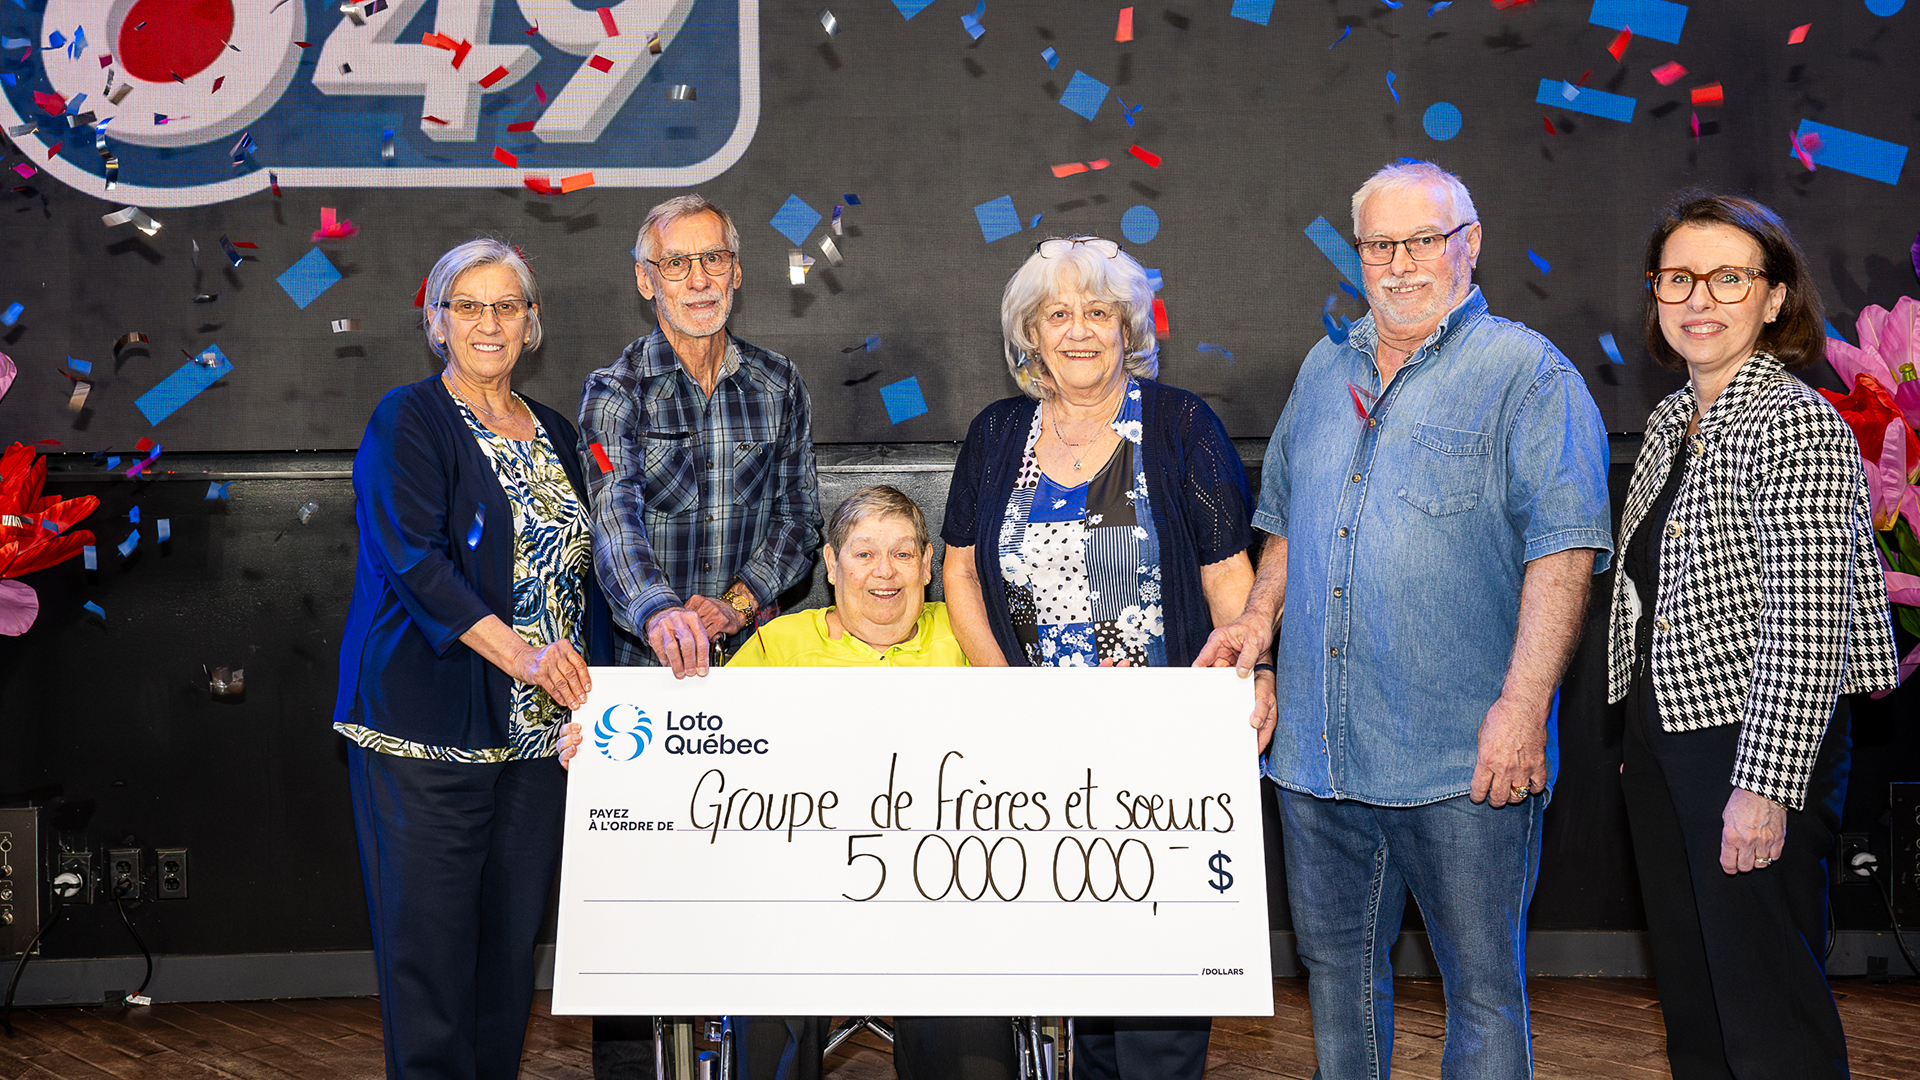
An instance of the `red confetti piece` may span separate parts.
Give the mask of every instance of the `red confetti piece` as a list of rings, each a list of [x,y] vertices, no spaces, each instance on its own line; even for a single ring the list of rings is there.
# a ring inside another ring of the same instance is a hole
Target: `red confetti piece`
[[[612,11],[608,8],[601,7],[596,10],[605,33],[610,37],[620,36]]]
[[[1132,145],[1129,149],[1130,154],[1153,168],[1158,168],[1163,160],[1161,156],[1145,150],[1137,145]]]
[[[137,440],[135,448],[137,452],[144,453],[148,452],[154,445],[151,438],[144,436]]]
[[[1700,135],[1700,125],[1697,113],[1691,115],[1691,129],[1694,139],[1698,142]]]
[[[1823,146],[1823,141],[1817,133],[1809,132],[1801,137],[1801,143],[1809,152],[1816,152]]]
[[[1133,21],[1134,7],[1127,7],[1120,10],[1115,41],[1120,42],[1129,42],[1133,40]]]
[[[1806,142],[1795,133],[1790,132],[1791,149],[1808,171],[1817,171],[1811,155],[1811,148],[1806,146]]]
[[[254,249],[258,249],[258,244],[251,242],[231,242],[235,248]]]
[[[219,91],[224,82],[224,76],[218,76],[214,81],[210,93]]]
[[[1542,119],[1544,124],[1546,133],[1550,136],[1557,136],[1557,130],[1549,118],[1543,115]]]
[[[532,175],[523,177],[523,184],[528,188],[540,194],[546,195],[553,193],[553,188],[545,176]]]
[[[494,70],[480,80],[479,85],[483,88],[490,88],[511,73],[506,66],[497,66]]]
[[[99,67],[105,68],[111,65],[113,61],[113,57],[109,54],[103,55],[99,58]]]
[[[562,178],[560,191],[566,193],[592,186],[595,182],[593,173],[589,171]]]
[[[270,171],[269,176],[270,188],[272,193],[276,198],[281,197],[282,193],[277,178],[277,174]]]
[[[1723,90],[1721,84],[1715,83],[1692,88],[1691,94],[1691,104],[1696,105],[1719,103],[1723,101]]]
[[[1051,170],[1056,178],[1063,178],[1067,176],[1089,171],[1089,167],[1084,163],[1075,162],[1052,166]]]
[[[1683,77],[1688,70],[1676,62],[1670,62],[1653,69],[1651,73],[1653,78],[1662,86],[1669,85]]]
[[[417,308],[424,308],[427,282],[427,278],[423,277],[419,287],[413,300],[413,306]]]
[[[1790,45],[1796,45],[1804,42],[1812,24],[1808,23],[1797,27],[1791,31],[1787,43]]]
[[[589,59],[588,65],[602,72],[609,72],[614,63],[608,58],[596,54]]]
[[[1612,54],[1617,62],[1623,62],[1624,55],[1632,37],[1630,27],[1625,27],[1617,34],[1608,47],[1608,51]]]
[[[517,156],[501,147],[496,146],[493,153],[494,159],[509,168],[517,168],[518,163]]]
[[[38,91],[34,91],[33,96],[36,105],[44,112],[52,116],[58,116],[63,115],[66,109],[66,100],[61,94]]]
[[[536,96],[541,105],[545,106],[547,102],[546,94],[542,86],[536,81],[535,88]]]
[[[56,142],[51,146],[47,152],[46,157],[49,160],[53,159],[58,153],[63,146],[63,142]]]
[[[1100,170],[1109,167],[1110,163],[1109,159],[1097,159],[1088,163],[1088,167],[1092,170]]]
[[[610,474],[614,469],[602,443],[595,442],[590,444],[591,453],[602,472]]]
[[[1353,403],[1359,418],[1363,421],[1369,419],[1369,414],[1360,396],[1358,389],[1350,382],[1349,388]]]
[[[538,24],[535,24],[524,31],[526,36],[536,36],[540,33]]]
[[[1155,297],[1152,303],[1152,310],[1156,336],[1165,337],[1170,335],[1168,319],[1165,303],[1161,298]]]
[[[458,46],[458,42],[451,38],[437,33],[428,32],[422,34],[422,44],[451,51],[456,50]]]
[[[537,121],[524,121],[508,125],[507,131],[511,133],[525,132],[533,130],[536,125]]]
[[[454,48],[454,56],[450,65],[456,70],[460,68],[472,47],[471,43],[463,39]]]
[[[1588,68],[1574,84],[1578,87],[1584,87],[1592,74],[1592,70]]]
[[[426,115],[421,118],[425,122],[429,122],[444,126],[450,122],[436,116],[430,115]]]

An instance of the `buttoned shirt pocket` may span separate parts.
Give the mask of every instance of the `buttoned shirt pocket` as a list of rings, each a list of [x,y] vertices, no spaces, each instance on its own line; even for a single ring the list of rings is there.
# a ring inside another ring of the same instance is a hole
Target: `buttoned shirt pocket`
[[[1415,424],[1405,485],[1395,492],[1409,504],[1431,516],[1446,516],[1471,510],[1478,504],[1492,458],[1493,439],[1489,434],[1423,423]]]
[[[734,501],[737,506],[758,506],[773,470],[773,443],[764,441],[740,441],[735,444],[733,455],[734,485]]]
[[[698,472],[694,459],[692,438],[686,437],[668,437],[660,435],[647,435],[643,440],[645,466],[643,492],[647,508],[650,512],[673,515],[689,512],[696,507],[698,500]]]

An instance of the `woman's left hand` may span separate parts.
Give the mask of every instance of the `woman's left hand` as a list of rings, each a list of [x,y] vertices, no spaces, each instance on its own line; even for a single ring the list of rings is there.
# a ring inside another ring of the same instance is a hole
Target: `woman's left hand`
[[[1723,828],[1720,861],[1723,871],[1729,875],[1768,867],[1783,854],[1787,810],[1780,803],[1740,788],[1734,788],[1723,812]]]
[[[578,752],[584,737],[582,724],[575,722],[570,722],[563,726],[558,746],[559,751],[558,760],[564,769],[569,769],[571,760]]]
[[[517,654],[507,668],[508,674],[518,680],[541,687],[560,704],[570,710],[582,707],[592,686],[587,665],[569,641],[562,639],[541,647],[527,645]]]

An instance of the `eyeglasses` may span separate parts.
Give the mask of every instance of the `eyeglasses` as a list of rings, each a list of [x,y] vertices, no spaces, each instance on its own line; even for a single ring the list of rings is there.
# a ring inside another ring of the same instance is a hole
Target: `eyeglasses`
[[[723,248],[696,254],[672,256],[662,260],[647,260],[659,273],[665,281],[679,281],[688,277],[696,260],[708,277],[720,277],[726,275],[733,267],[736,253]]]
[[[1353,244],[1362,262],[1369,265],[1388,265],[1394,261],[1394,248],[1404,245],[1410,258],[1415,261],[1429,261],[1442,257],[1447,251],[1449,238],[1477,222],[1469,221],[1445,233],[1425,234],[1399,240],[1363,240]]]
[[[1664,268],[1646,273],[1656,300],[1666,304],[1681,304],[1690,300],[1698,283],[1705,280],[1709,296],[1717,303],[1730,305],[1742,302],[1749,296],[1755,279],[1767,276],[1762,269],[1748,267],[1722,266],[1701,274],[1685,268]]]
[[[1096,237],[1072,237],[1070,238],[1051,238],[1037,242],[1033,250],[1044,258],[1052,258],[1067,255],[1075,245],[1085,245],[1108,258],[1115,258],[1123,248],[1118,242]]]
[[[449,311],[457,318],[463,321],[474,321],[480,319],[485,311],[491,309],[501,323],[517,321],[528,313],[531,306],[527,301],[517,298],[510,298],[488,304],[468,299],[436,302],[433,306]]]

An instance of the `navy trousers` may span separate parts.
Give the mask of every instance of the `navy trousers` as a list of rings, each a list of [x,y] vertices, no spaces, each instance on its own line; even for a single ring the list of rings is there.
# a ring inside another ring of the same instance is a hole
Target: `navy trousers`
[[[381,754],[350,745],[349,768],[356,832],[372,927],[388,1080],[513,1080],[519,1070],[534,986],[534,944],[544,918],[560,850],[566,776],[554,758],[486,764],[433,761]]]

